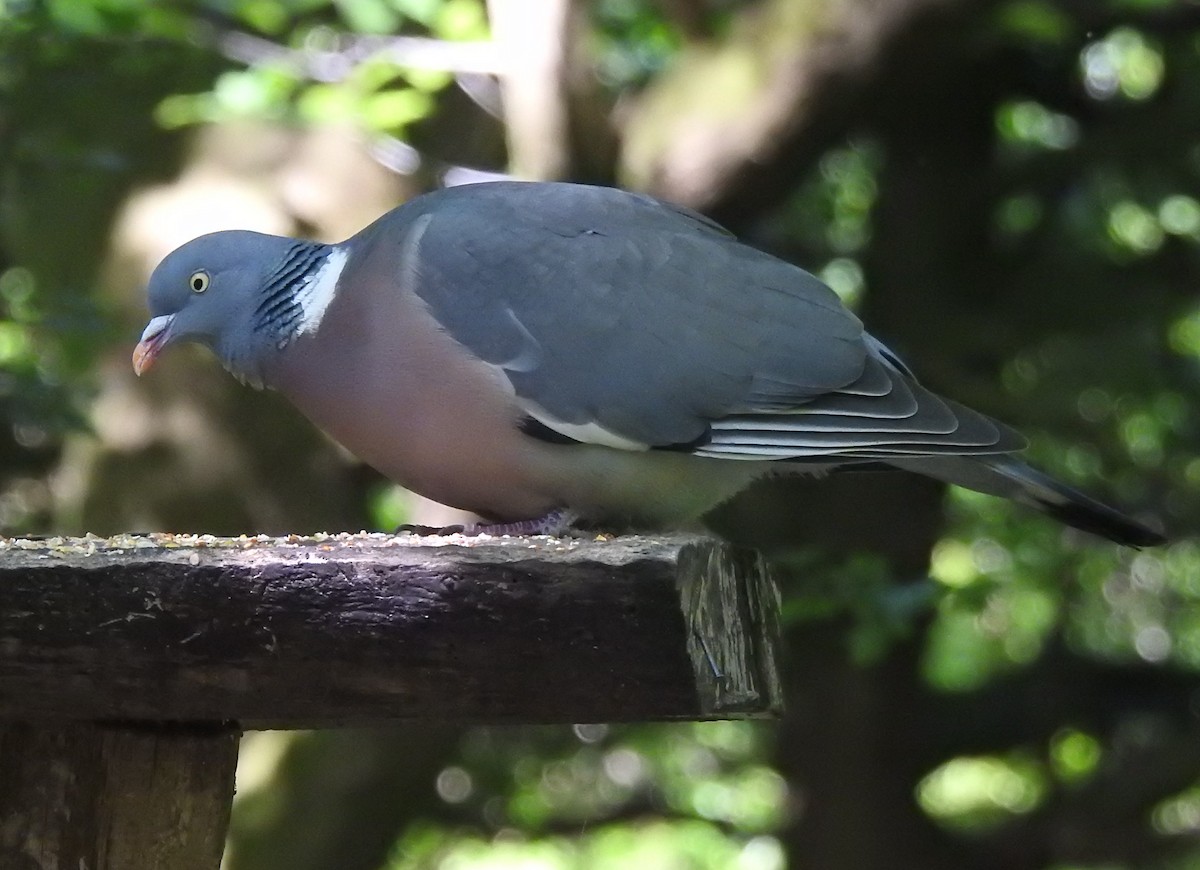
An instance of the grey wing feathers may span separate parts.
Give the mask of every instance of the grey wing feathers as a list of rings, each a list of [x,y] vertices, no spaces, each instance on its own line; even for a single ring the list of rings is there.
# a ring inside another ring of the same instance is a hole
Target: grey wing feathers
[[[636,194],[574,185],[502,183],[447,190],[418,200],[420,240],[407,242],[414,290],[448,332],[474,355],[502,370],[517,394],[544,425],[593,426],[649,447],[695,443],[698,455],[753,459],[864,459],[942,453],[1004,453],[1024,446],[1019,435],[987,418],[924,390],[889,350],[868,335],[831,290],[803,270],[741,244],[704,216]]]
[[[788,411],[765,408],[756,412],[732,414],[712,422],[709,441],[697,449],[697,454],[722,458],[816,460],[839,458],[851,460],[884,459],[888,457],[939,454],[998,454],[1023,449],[1026,440],[1013,430],[963,406],[940,397],[920,386],[911,376],[873,349],[861,381],[871,381],[869,394],[862,393],[857,382],[845,390],[834,391]],[[889,384],[887,392],[878,392],[877,384],[885,378]]]
[[[744,405],[757,384],[775,383],[787,407],[858,380],[866,360],[861,325],[828,288],[802,270],[738,243],[706,219],[644,197],[604,188],[498,183],[443,191],[412,203],[432,215],[415,247],[415,291],[449,333],[476,356],[502,369],[519,398],[538,410],[543,424],[594,425],[648,446],[690,443],[704,436],[710,421]]]

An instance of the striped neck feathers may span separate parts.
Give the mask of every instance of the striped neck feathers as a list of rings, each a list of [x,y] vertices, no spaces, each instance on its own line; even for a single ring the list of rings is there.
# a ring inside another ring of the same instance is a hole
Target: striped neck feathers
[[[303,241],[296,241],[287,249],[278,266],[268,275],[261,288],[259,300],[250,317],[250,340],[232,352],[223,355],[226,368],[241,381],[255,387],[263,386],[263,361],[273,351],[282,351],[298,337],[317,331],[337,291],[338,283],[348,258],[348,251],[342,246]]]
[[[261,298],[254,312],[253,327],[255,332],[271,341],[277,349],[283,349],[298,336],[316,331],[336,293],[338,282],[348,257],[347,250],[338,246],[299,241],[286,252],[280,264],[263,285]]]

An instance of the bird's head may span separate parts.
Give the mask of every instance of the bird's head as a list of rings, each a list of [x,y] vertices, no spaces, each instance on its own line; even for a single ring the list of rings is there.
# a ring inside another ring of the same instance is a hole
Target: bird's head
[[[150,368],[159,355],[171,344],[188,341],[208,346],[231,372],[245,380],[259,383],[265,355],[285,345],[297,331],[303,331],[316,289],[325,289],[331,298],[337,275],[330,281],[320,281],[337,249],[332,246],[246,231],[223,231],[195,238],[169,254],[152,273],[147,290],[150,319],[133,354],[133,370],[139,375]],[[345,259],[337,259],[337,273]]]

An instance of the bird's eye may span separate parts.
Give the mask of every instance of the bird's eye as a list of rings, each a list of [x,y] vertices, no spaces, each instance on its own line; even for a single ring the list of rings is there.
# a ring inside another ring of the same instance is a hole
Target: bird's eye
[[[197,271],[190,276],[189,284],[193,292],[198,293],[202,293],[208,289],[210,282],[210,277],[208,273],[204,271]]]

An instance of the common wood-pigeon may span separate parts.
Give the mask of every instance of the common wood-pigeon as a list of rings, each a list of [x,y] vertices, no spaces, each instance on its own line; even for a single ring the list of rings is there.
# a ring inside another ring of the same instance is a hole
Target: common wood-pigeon
[[[1161,534],[1028,466],[1015,455],[1026,441],[1009,427],[929,391],[818,279],[796,266],[740,243],[719,225],[693,211],[632,192],[566,183],[493,182],[447,189],[413,199],[343,242],[332,245],[234,230],[204,235],[176,249],[153,271],[148,290],[151,317],[133,357],[139,375],[173,342],[206,344],[241,381],[281,391],[312,421],[363,460],[408,489],[495,520],[473,531],[557,533],[579,519],[663,526],[695,521],[764,475],[825,474],[842,468],[890,466],[1015,500],[1090,532],[1136,547],[1161,543]]]

